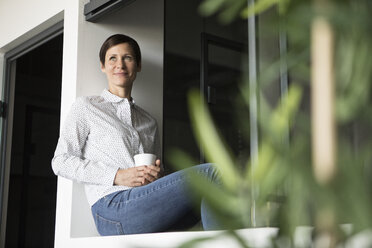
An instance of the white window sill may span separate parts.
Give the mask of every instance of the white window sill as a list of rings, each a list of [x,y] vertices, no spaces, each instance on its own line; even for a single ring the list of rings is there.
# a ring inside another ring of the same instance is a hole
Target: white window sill
[[[57,206],[56,219],[55,248],[76,247],[76,248],[87,247],[94,248],[103,247],[118,248],[139,246],[140,247],[162,248],[169,247],[176,247],[186,241],[197,238],[206,237],[218,237],[215,239],[204,242],[199,247],[227,247],[231,248],[240,246],[233,238],[226,235],[221,235],[224,231],[197,231],[175,232],[114,236],[109,236],[103,237],[99,236],[95,228],[92,216],[84,192],[83,185],[71,181],[60,177],[58,179]],[[247,229],[237,230],[242,237],[255,247],[268,247],[271,237],[277,233],[277,228],[256,228],[254,229]]]

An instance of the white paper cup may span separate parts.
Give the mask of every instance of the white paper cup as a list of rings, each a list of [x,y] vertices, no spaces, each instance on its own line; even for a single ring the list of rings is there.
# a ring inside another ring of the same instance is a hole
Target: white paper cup
[[[151,165],[155,165],[156,155],[148,153],[144,153],[142,154],[138,154],[134,156],[135,166]]]

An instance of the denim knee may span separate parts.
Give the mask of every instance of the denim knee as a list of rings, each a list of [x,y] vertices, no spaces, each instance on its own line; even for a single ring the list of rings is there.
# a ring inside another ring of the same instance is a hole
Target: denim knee
[[[203,163],[205,164],[200,164],[196,166],[195,166],[198,173],[200,173],[204,175],[208,179],[213,182],[220,183],[220,174],[215,164],[211,163]]]

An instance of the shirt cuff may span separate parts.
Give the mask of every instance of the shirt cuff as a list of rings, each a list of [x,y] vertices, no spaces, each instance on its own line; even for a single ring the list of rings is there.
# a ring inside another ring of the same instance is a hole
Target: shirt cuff
[[[119,169],[119,167],[106,166],[106,171],[105,171],[103,180],[104,184],[110,186],[114,186],[114,182],[116,174]]]

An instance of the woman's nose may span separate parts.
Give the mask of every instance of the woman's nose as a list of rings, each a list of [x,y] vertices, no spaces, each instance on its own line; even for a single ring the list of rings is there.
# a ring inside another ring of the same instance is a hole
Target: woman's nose
[[[124,61],[119,59],[116,64],[117,68],[124,68],[125,66],[125,65]]]

